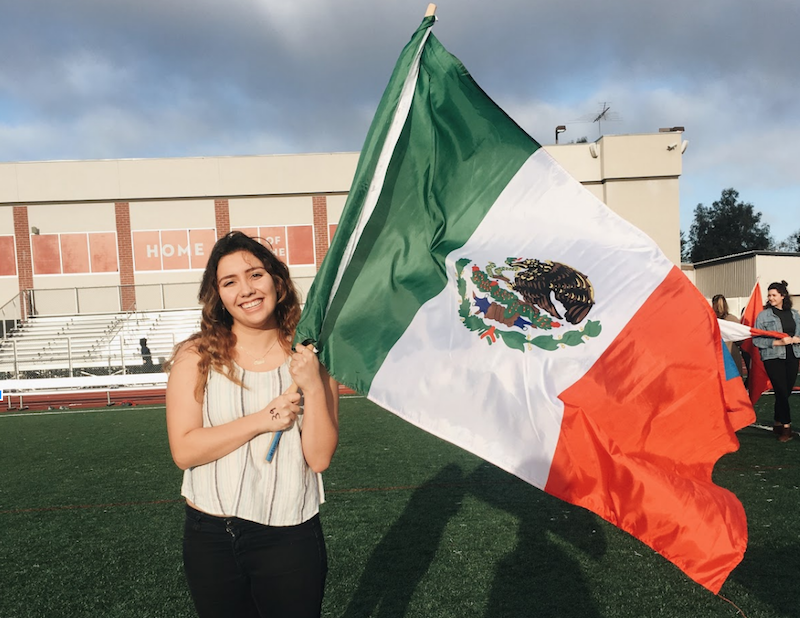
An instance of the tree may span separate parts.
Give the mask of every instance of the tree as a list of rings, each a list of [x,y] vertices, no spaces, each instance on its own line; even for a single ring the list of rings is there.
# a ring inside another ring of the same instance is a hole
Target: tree
[[[761,222],[762,213],[755,211],[752,204],[738,201],[739,193],[731,187],[722,191],[721,198],[709,207],[705,207],[701,202],[694,210],[694,220],[689,231],[690,257],[694,263],[723,256],[755,250],[770,250],[773,245],[769,225]]]
[[[680,258],[682,263],[689,262],[691,261],[690,252],[690,245],[684,230],[680,230]]]
[[[800,252],[800,229],[796,231],[784,240],[777,244],[777,248],[779,251],[794,252]]]

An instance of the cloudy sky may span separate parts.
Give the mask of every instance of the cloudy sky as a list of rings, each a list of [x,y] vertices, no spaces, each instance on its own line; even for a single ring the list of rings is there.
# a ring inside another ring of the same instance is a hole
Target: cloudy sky
[[[359,150],[378,101],[398,55],[424,14],[427,1],[391,0],[0,0],[0,161],[274,154]],[[541,144],[552,144],[556,124],[568,126],[560,141],[599,137],[599,125],[586,121],[607,103],[617,120],[601,124],[603,133],[656,133],[660,127],[685,126],[688,143],[681,182],[681,227],[688,231],[695,205],[715,202],[724,188],[733,187],[760,212],[778,242],[800,227],[800,0],[674,0],[670,2],[562,0],[440,0],[434,32],[448,50],[460,58],[486,92]]]

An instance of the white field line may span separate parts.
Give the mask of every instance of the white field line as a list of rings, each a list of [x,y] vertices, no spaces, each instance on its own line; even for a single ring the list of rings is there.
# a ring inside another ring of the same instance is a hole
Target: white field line
[[[36,411],[17,413],[0,413],[0,418],[13,417],[36,417],[48,415],[59,415],[104,412],[119,411],[123,409],[126,411],[131,410],[146,411],[160,409],[164,409],[163,405],[158,406],[110,406],[107,408],[93,408],[69,410],[50,410]]]
[[[165,405],[153,406],[119,406],[118,405],[101,408],[93,408],[69,410],[52,410],[36,411],[16,413],[0,412],[0,418],[21,417],[36,417],[48,415],[57,415],[119,411],[123,410],[130,411],[136,410],[141,411],[147,411],[160,409],[164,409]],[[361,399],[365,396],[359,395],[341,395],[339,399]]]

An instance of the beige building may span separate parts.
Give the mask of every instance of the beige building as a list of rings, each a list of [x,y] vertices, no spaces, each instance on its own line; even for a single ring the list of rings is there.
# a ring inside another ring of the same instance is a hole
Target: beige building
[[[158,309],[193,305],[207,255],[215,239],[236,228],[268,238],[276,252],[286,261],[303,294],[308,290],[338,223],[356,167],[358,152],[296,155],[1,163],[0,168],[0,320],[18,319],[33,311],[39,315]],[[604,136],[594,143],[547,146],[546,150],[589,190],[612,209],[651,236],[672,262],[679,263],[679,184],[684,146],[680,130],[641,135]]]
[[[786,281],[795,306],[800,302],[800,254],[794,253],[763,251],[750,251],[742,253],[718,258],[684,266],[686,273],[705,297],[710,300],[715,294],[723,294],[727,299],[731,315],[740,316],[749,299],[756,281],[759,283],[764,302],[769,284],[776,281]]]

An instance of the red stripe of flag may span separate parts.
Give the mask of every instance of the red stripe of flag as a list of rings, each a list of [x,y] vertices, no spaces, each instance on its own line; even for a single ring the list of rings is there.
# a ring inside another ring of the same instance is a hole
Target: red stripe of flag
[[[693,322],[675,314],[675,307],[696,305],[696,290],[686,285],[681,272],[675,268],[628,324],[588,373],[560,396],[565,406],[560,437],[545,491],[590,510],[633,535],[679,566],[686,574],[716,593],[733,567],[741,561],[747,542],[747,527],[744,509],[733,493],[712,483],[712,467],[722,455],[739,449],[734,429],[755,420],[741,378],[725,381],[722,345],[715,315],[709,306],[708,316],[695,313]],[[722,415],[710,413],[723,407],[736,414]]]

